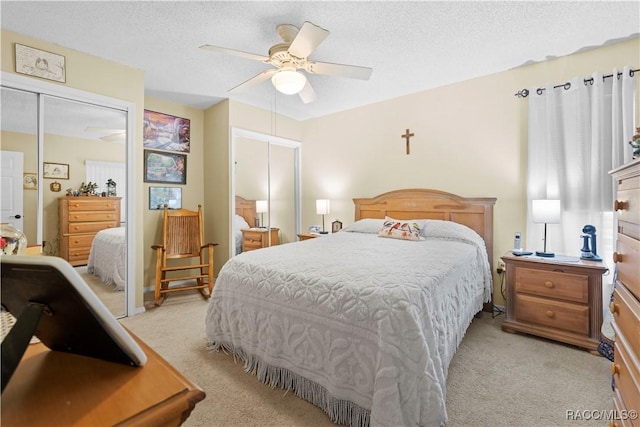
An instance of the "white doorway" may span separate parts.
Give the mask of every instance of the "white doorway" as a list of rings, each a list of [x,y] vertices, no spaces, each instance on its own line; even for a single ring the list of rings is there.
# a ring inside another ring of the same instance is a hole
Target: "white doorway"
[[[23,209],[23,152],[0,151],[0,222],[9,224],[19,230],[23,231],[23,218],[24,214]]]

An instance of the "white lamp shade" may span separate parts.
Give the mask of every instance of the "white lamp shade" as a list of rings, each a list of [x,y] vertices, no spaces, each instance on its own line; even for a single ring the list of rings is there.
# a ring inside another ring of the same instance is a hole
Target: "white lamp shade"
[[[535,223],[560,223],[561,219],[561,207],[560,200],[532,200],[532,221]]]
[[[316,200],[316,211],[318,215],[322,215],[329,214],[330,212],[330,201],[326,199],[318,199],[320,200]]]
[[[256,203],[256,212],[259,213],[263,213],[268,212],[268,204],[267,200],[257,200]]]
[[[281,70],[272,76],[272,82],[278,91],[288,95],[297,94],[303,89],[307,81],[306,77],[301,73],[294,70]]]

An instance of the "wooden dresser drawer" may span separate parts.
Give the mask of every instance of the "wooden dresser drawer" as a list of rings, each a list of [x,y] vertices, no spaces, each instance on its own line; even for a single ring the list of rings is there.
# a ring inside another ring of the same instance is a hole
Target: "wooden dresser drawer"
[[[561,272],[557,271],[547,271],[538,269],[526,268],[516,268],[516,292],[544,296],[552,298],[573,301],[585,304],[588,304],[588,276]]]
[[[620,402],[627,412],[636,410],[636,414],[640,413],[640,378],[638,378],[638,360],[631,355],[623,338],[622,340],[617,338],[615,344],[614,361],[611,365],[611,372],[613,375],[616,390],[618,390]],[[640,425],[640,420],[637,419],[633,420],[629,420],[631,425],[636,426]],[[614,330],[616,329],[614,324]]]
[[[68,242],[70,250],[73,248],[84,247],[88,247],[90,248],[94,238],[96,234],[84,234],[82,235],[72,235],[68,236]]]
[[[560,329],[585,335],[589,335],[589,306],[542,298],[521,294],[516,294],[516,303],[518,308],[516,314],[516,320],[523,322],[528,322]]]
[[[640,176],[633,176],[627,178],[618,180],[618,190],[614,204],[614,208],[617,212],[618,220],[635,224],[640,224]]]
[[[609,310],[612,312],[617,328],[624,337],[630,350],[636,357],[640,357],[640,302],[623,286],[619,284],[615,287],[614,295],[614,299]],[[638,376],[640,379],[640,372]]]
[[[112,222],[116,221],[119,217],[119,213],[114,212],[100,211],[94,212],[70,212],[68,218],[68,222],[90,222],[105,221]]]
[[[87,222],[81,223],[69,223],[67,233],[75,234],[84,233],[96,233],[104,229],[111,228],[115,228],[119,226],[119,224],[112,222]]]
[[[77,197],[72,199],[74,200],[69,201],[68,206],[69,212],[80,211],[111,211],[119,208],[119,201],[116,201],[105,198],[97,197],[88,197]]]
[[[617,280],[623,284],[637,299],[640,299],[640,241],[624,235],[618,234],[617,246],[614,255],[614,261],[617,267]]]
[[[70,247],[68,250],[68,255],[69,259],[67,260],[73,265],[77,265],[73,263],[75,262],[86,263],[89,257],[91,246],[79,246],[77,247]]]

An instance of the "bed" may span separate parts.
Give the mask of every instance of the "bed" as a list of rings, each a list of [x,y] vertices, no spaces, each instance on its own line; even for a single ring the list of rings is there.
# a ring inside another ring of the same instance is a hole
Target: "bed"
[[[445,402],[448,365],[474,316],[491,300],[492,287],[493,213],[494,198],[465,198],[436,190],[412,189],[392,191],[372,198],[355,199],[355,222],[338,233],[290,244],[245,253],[228,260],[219,273],[208,308],[205,324],[210,349],[229,351],[244,361],[245,369],[273,387],[293,390],[300,397],[323,409],[334,422],[353,426],[384,425],[440,426],[447,422]],[[411,235],[419,240],[384,238],[383,227],[396,223],[409,226]]]
[[[233,231],[234,235],[235,249],[235,254],[240,254],[242,251],[242,230],[251,228],[255,222],[256,214],[256,201],[243,198],[239,196],[235,196],[235,210]]]
[[[110,228],[99,231],[94,238],[91,247],[87,267],[87,272],[98,276],[107,285],[115,285],[115,290],[119,291],[124,290],[126,281],[126,234],[125,227],[119,227],[115,228]]]

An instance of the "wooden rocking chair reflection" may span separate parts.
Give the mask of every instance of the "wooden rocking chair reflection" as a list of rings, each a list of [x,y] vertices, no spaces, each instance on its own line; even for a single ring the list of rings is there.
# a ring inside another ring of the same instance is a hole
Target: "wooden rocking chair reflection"
[[[159,306],[163,303],[167,293],[199,289],[204,298],[209,298],[212,292],[214,280],[214,247],[218,243],[203,243],[203,232],[202,209],[200,204],[197,211],[182,209],[169,210],[165,203],[163,215],[162,244],[151,246],[156,252],[155,305]],[[175,281],[188,282],[174,287],[169,287],[169,283]],[[194,263],[194,258],[198,258],[198,264]],[[176,260],[190,261],[177,263]]]

